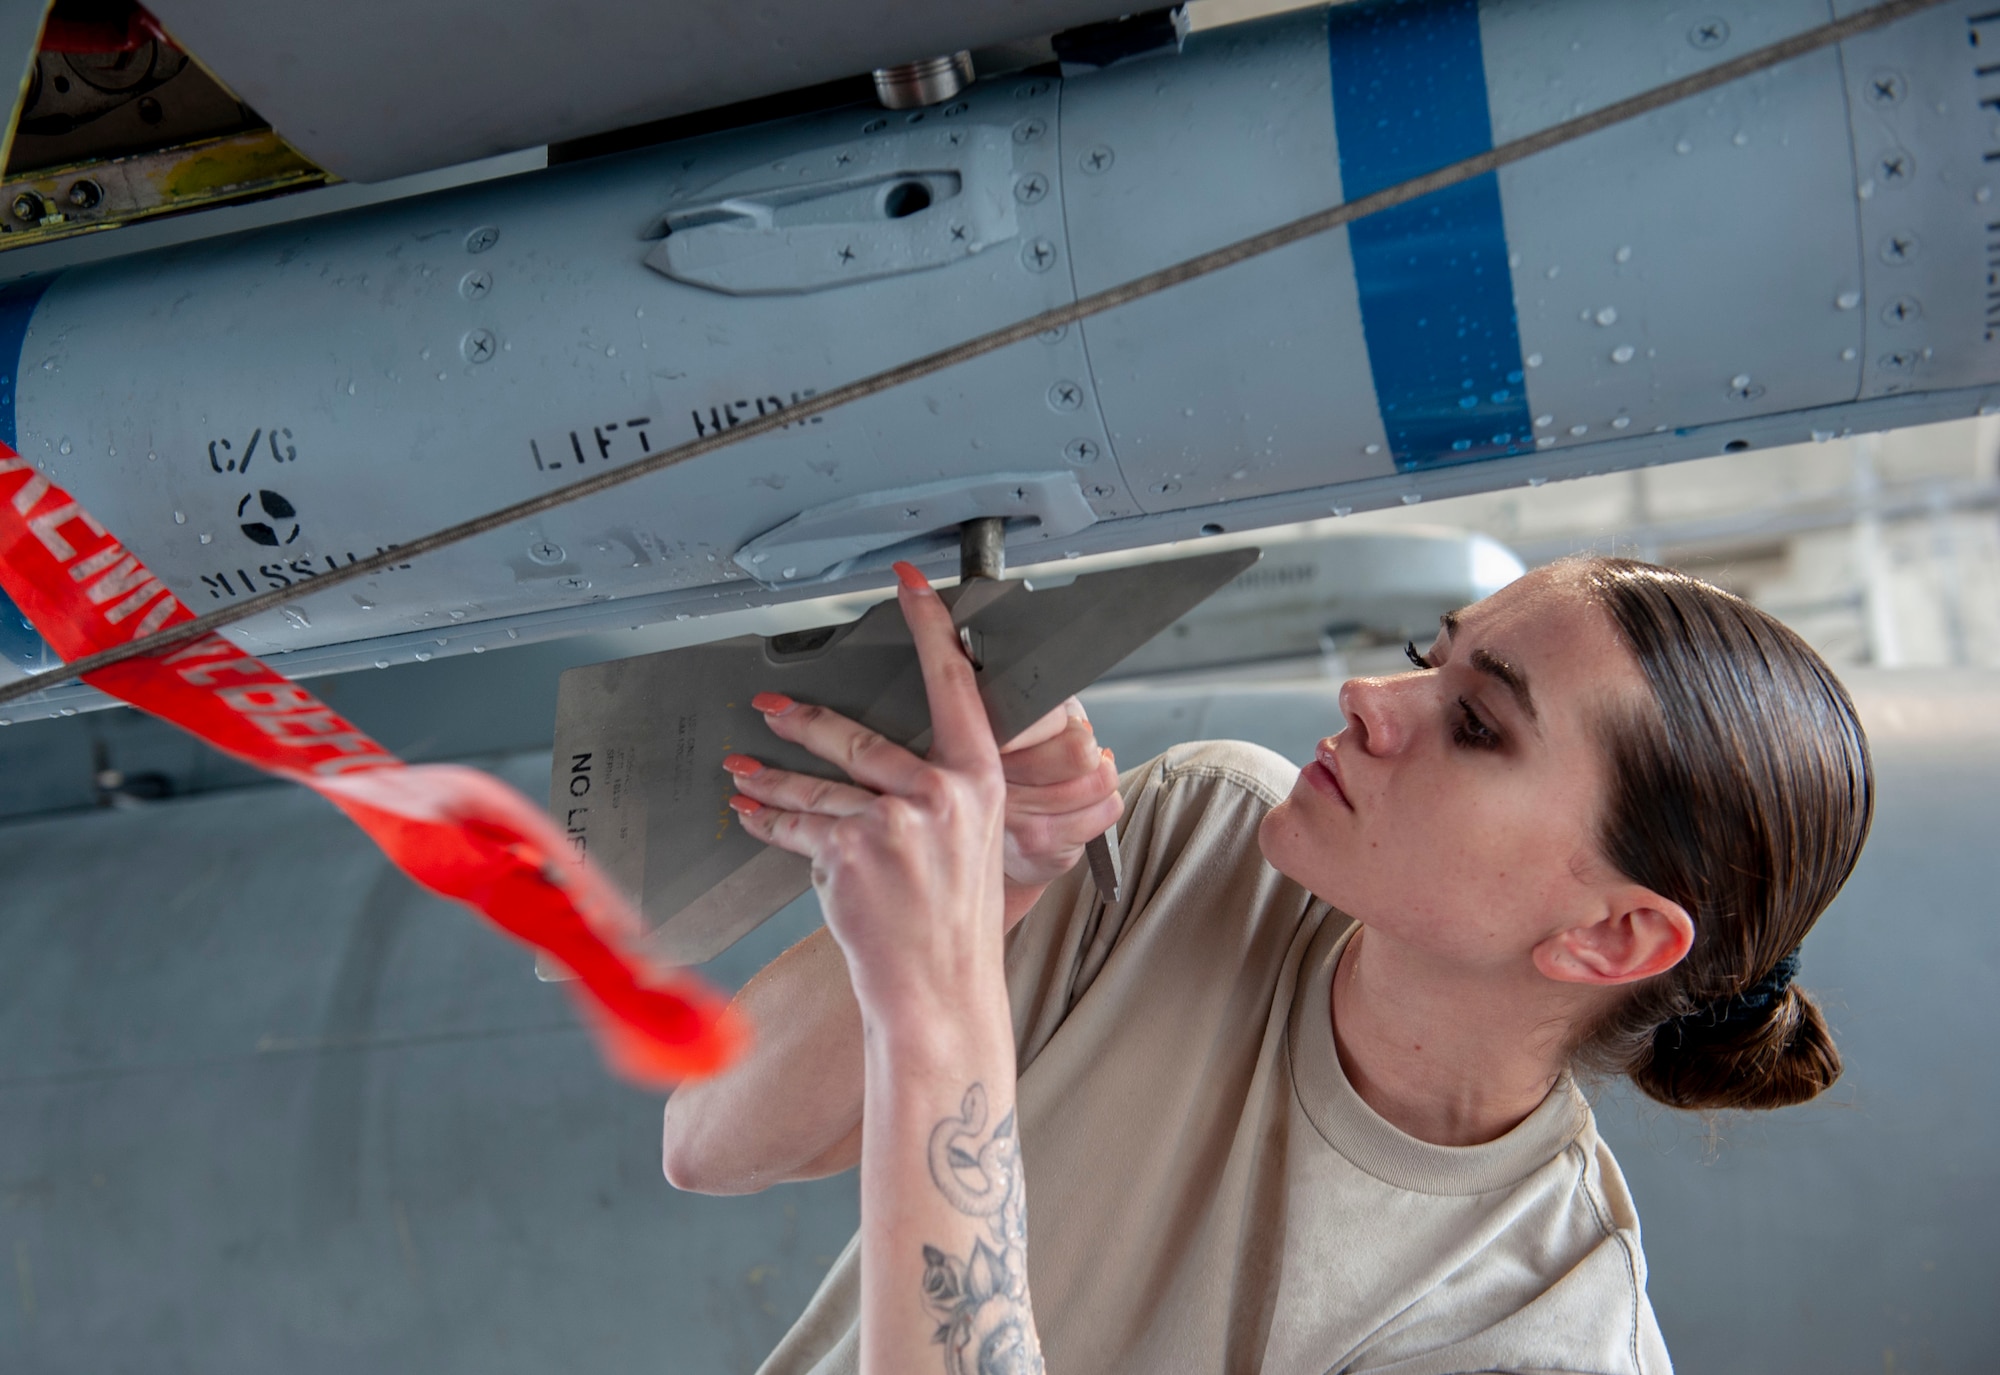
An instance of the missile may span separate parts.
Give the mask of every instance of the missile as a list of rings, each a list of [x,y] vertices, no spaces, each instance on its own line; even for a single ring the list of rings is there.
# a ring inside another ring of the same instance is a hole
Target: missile
[[[1066,79],[1053,68],[998,75],[928,108],[826,110],[346,213],[74,268],[0,290],[0,434],[72,493],[196,611],[292,585],[435,528],[600,472],[1487,148],[1823,22],[1825,6],[1790,0],[1711,20],[1663,3],[1428,1],[1339,7],[1193,34],[1180,48]],[[1949,4],[1352,225],[239,625],[241,643],[299,676],[878,586],[896,557],[948,572],[963,521],[1003,517],[1015,566],[1468,492],[1974,414],[2000,403],[2000,206],[1994,205],[2000,16]],[[0,615],[0,652],[16,675],[47,660],[13,615]],[[50,690],[16,715],[89,703],[81,687]]]

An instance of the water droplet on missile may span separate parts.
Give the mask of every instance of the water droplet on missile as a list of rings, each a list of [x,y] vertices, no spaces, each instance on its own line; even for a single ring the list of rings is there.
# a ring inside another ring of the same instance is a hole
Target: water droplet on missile
[[[433,652],[425,650],[419,650],[414,652],[414,657],[417,661],[422,662],[428,661],[434,657]]]
[[[1854,290],[1840,292],[1836,299],[1837,308],[1844,311],[1855,309],[1860,305],[1863,298],[1861,292]]]
[[[184,525],[186,522],[186,518],[183,512],[177,510],[173,512],[173,520],[178,525]]]
[[[1746,147],[1750,142],[1749,134],[1743,131],[1738,131],[1732,138],[1733,145],[1739,147]]]
[[[1611,359],[1616,363],[1622,364],[1631,361],[1635,354],[1635,349],[1629,345],[1620,345],[1611,352]]]
[[[70,440],[66,436],[60,440],[58,447],[58,452],[65,455],[69,454],[72,450],[72,445]]]
[[[471,652],[475,654],[481,654],[486,652],[487,647],[484,645],[475,645],[471,647]]]
[[[440,638],[435,641],[435,643],[442,647],[448,644],[448,639]]]
[[[518,639],[518,631],[509,628],[506,632],[507,636],[510,640]]]
[[[1337,504],[1330,507],[1332,514],[1336,517],[1345,517],[1351,514],[1352,510],[1352,505],[1341,505]]]
[[[305,629],[310,628],[311,623],[306,614],[296,608],[287,606],[280,608],[280,614],[285,620],[296,628]]]
[[[205,545],[212,543],[213,537],[211,533],[202,533],[199,537],[200,544]]]
[[[1537,448],[1545,449],[1553,446],[1556,442],[1555,436],[1541,436],[1536,439]]]
[[[1509,255],[1509,265],[1510,269],[1517,269],[1521,266],[1522,258],[1518,251]]]
[[[643,318],[645,313],[643,307],[635,308],[635,318]]]
[[[1825,443],[1831,441],[1834,437],[1833,431],[1828,430],[1812,429],[1809,434],[1814,443]]]
[[[1616,323],[1618,316],[1616,308],[1607,306],[1597,311],[1594,318],[1599,327],[1607,327]]]
[[[357,385],[351,380],[347,385],[346,390],[348,395],[352,396],[357,394]]]
[[[1614,261],[1621,264],[1629,262],[1633,255],[1633,248],[1628,245],[1622,245],[1614,252]]]
[[[58,714],[63,717],[73,717],[78,714],[77,709],[65,707],[66,708],[60,708]]]
[[[427,360],[431,357],[431,351],[427,346],[420,351],[420,358]]]
[[[1530,476],[1527,480],[1527,485],[1532,488],[1538,488],[1546,484],[1547,480],[1546,476],[1535,475],[1537,476]]]
[[[1621,415],[1617,417],[1611,422],[1614,429],[1619,430],[1623,430],[1629,428],[1631,422],[1629,417]]]
[[[56,360],[52,357],[44,360],[41,366],[44,371],[55,371],[58,367]]]
[[[437,380],[442,381],[440,382],[447,380],[447,374],[444,370],[437,373]]]
[[[448,613],[450,618],[455,621],[461,621],[465,619],[466,613],[462,610],[453,610]]]
[[[1840,356],[1843,361],[1851,362],[1856,360],[1857,356],[1857,351],[1851,347],[1843,350]]]
[[[1871,199],[1875,191],[1875,183],[1872,178],[1864,180],[1857,185],[1856,190],[1857,199],[1864,201]]]
[[[798,569],[794,566],[788,566],[782,572],[782,576],[788,579],[798,577]]]
[[[1195,410],[1192,408],[1183,408],[1183,416],[1185,417],[1192,418],[1195,414]]]
[[[0,718],[0,727],[9,726],[14,722],[9,718]]]
[[[677,613],[675,617],[676,621],[684,622],[690,619],[689,613],[681,612],[683,613]]]
[[[1543,365],[1543,356],[1539,353],[1533,353],[1528,355],[1524,361],[1527,367],[1532,368],[1538,368]]]
[[[389,661],[385,659],[378,659],[374,661],[374,666],[378,669],[386,669],[389,665]]]
[[[149,461],[157,461],[157,452],[149,450],[146,456]]]
[[[1419,504],[1423,499],[1422,493],[1414,492],[1401,494],[1402,505],[1412,505]]]
[[[1748,387],[1751,383],[1751,377],[1747,374],[1738,374],[1731,379],[1731,387],[1735,389],[1740,389]]]
[[[1685,155],[1692,152],[1693,146],[1689,140],[1681,139],[1675,145],[1675,152],[1681,155]]]
[[[1577,424],[1570,427],[1569,432],[1571,436],[1580,437],[1587,433],[1589,428],[1587,424]]]
[[[1559,265],[1551,265],[1546,271],[1545,276],[1551,280],[1556,279],[1560,273],[1560,269]]]
[[[1379,443],[1368,443],[1364,448],[1364,453],[1368,455],[1375,455],[1381,452],[1383,446]]]

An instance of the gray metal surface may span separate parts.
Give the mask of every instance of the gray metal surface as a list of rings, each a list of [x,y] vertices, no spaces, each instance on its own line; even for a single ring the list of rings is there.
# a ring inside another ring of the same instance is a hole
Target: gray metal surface
[[[746,1202],[677,1194],[660,1178],[659,1101],[607,1076],[562,989],[533,981],[526,950],[482,928],[474,915],[413,890],[352,827],[307,793],[270,786],[159,807],[0,827],[0,1260],[0,1367],[13,1375],[100,1375],[105,1372],[493,1375],[672,1371],[748,1375],[798,1309],[857,1221],[852,1175]],[[731,987],[817,920],[805,909],[768,924],[710,972]],[[548,767],[546,754],[516,757],[502,773],[532,788]]]
[[[693,438],[1074,298],[1076,294],[1340,199],[1343,137],[1333,113],[1326,13],[1196,33],[1183,51],[1063,80],[1028,73],[979,83],[917,125],[868,105],[819,113],[254,235],[79,269],[57,279],[26,322],[15,398],[19,442],[189,603],[205,610],[563,483],[681,439]],[[1851,72],[1826,53],[1579,144],[1529,181],[1499,180],[1490,250],[1519,314],[1529,453],[1398,472],[1382,417],[1396,396],[1378,394],[1348,234],[1329,235],[540,518],[245,623],[241,634],[288,672],[324,670],[743,607],[775,595],[730,562],[745,545],[808,511],[1002,474],[1073,471],[1096,522],[1055,543],[1080,554],[1865,428],[1915,423],[2000,405],[2000,374],[1964,283],[1984,280],[1985,124],[1915,115],[1915,103],[1971,112],[1993,82],[1967,56],[1966,15],[1945,6],[1896,30],[1907,102],[1872,118],[1962,199],[1902,198],[1884,182],[1867,199],[1906,205],[1921,248],[1892,266],[1863,232]],[[865,270],[870,238],[994,195],[988,158],[899,169],[961,178],[960,195],[890,217],[886,182],[850,205],[842,180],[877,147],[988,148],[1004,129],[1013,237],[934,266],[788,295],[728,295],[647,268],[663,218],[723,185],[769,192],[786,177],[856,231],[853,262],[824,253],[817,219],[793,243],[744,219],[720,258],[768,283]],[[1480,65],[1456,76],[1486,83],[1498,131],[1601,99],[1706,60],[1671,5],[1597,7],[1566,1],[1485,7]],[[1908,297],[1928,322],[1915,367],[1891,386],[1863,326]],[[1736,46],[1814,17],[1791,3],[1734,24]],[[297,513],[279,524],[242,515],[270,491]],[[58,690],[20,715],[85,704],[90,693]],[[1707,233],[1698,208],[1713,204],[1742,227]],[[866,558],[839,587],[887,580]]]
[[[935,5],[902,0],[774,0],[749,8],[711,0],[671,8],[625,0],[510,6],[502,13],[470,0],[330,0],[274,6],[251,0],[161,0],[152,7],[181,43],[315,162],[351,180],[373,181],[784,92],[931,56],[1032,38],[1126,12],[1116,0],[1011,0],[1005,5]]]
[[[839,776],[826,762],[770,733],[750,703],[759,692],[783,692],[839,711],[899,743],[921,749],[931,730],[920,670],[900,609],[889,601],[851,623],[774,639],[752,636],[570,669],[563,676],[556,714],[549,808],[574,843],[641,904],[649,950],[670,964],[710,959],[809,888],[809,866],[803,858],[764,845],[730,820],[726,802],[734,788],[718,762],[731,750],[747,752],[775,766],[820,776]],[[1238,549],[1146,566],[1083,575],[1056,587],[975,579],[942,592],[971,650],[986,711],[999,739],[1011,739],[1257,560],[1258,550]]]

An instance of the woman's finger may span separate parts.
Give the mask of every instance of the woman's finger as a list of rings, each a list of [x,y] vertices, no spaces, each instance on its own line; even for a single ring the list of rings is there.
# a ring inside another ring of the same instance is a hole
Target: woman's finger
[[[1086,773],[1044,785],[1020,784],[1009,780],[1007,804],[1009,814],[1055,815],[1093,806],[1118,791],[1118,775],[1111,762],[1100,754],[1100,765]]]
[[[780,849],[816,860],[837,821],[834,817],[795,812],[766,805],[746,796],[737,795],[728,800],[745,830],[757,838]]]
[[[1075,719],[1087,720],[1081,703],[1073,695],[1009,741],[1003,743],[1000,748],[1003,756],[1039,745],[1064,733]]]
[[[755,801],[785,810],[835,817],[854,815],[864,810],[878,795],[868,789],[765,765],[755,759],[739,754],[732,754],[724,757],[723,768],[730,773],[739,792]]]
[[[780,693],[760,693],[752,698],[752,707],[763,714],[771,731],[844,770],[854,781],[876,792],[905,796],[925,767],[924,760],[881,735],[827,708],[799,703]]]
[[[1000,762],[1009,785],[1046,786],[1097,773],[1102,764],[1102,752],[1087,721],[1072,719],[1061,733],[1038,744],[1003,753]]]
[[[933,730],[932,760],[950,767],[968,767],[996,762],[998,751],[973,670],[965,654],[949,612],[921,572],[907,562],[893,564],[901,585],[899,600],[922,665]]]

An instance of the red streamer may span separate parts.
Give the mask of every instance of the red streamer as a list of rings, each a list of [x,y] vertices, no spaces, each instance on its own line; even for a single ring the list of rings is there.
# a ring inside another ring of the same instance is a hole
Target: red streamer
[[[608,1061],[623,1075],[646,1085],[664,1085],[717,1072],[741,1053],[747,1032],[719,994],[685,971],[653,969],[633,952],[640,925],[631,904],[587,861],[576,855],[541,809],[497,778],[463,766],[407,766],[304,689],[218,634],[86,675],[89,684],[180,727],[234,758],[314,789],[354,821],[418,885],[472,907],[509,935],[548,954],[575,976],[578,999]],[[73,499],[4,444],[0,444],[0,584],[59,656],[68,661],[193,618],[193,613]]]

